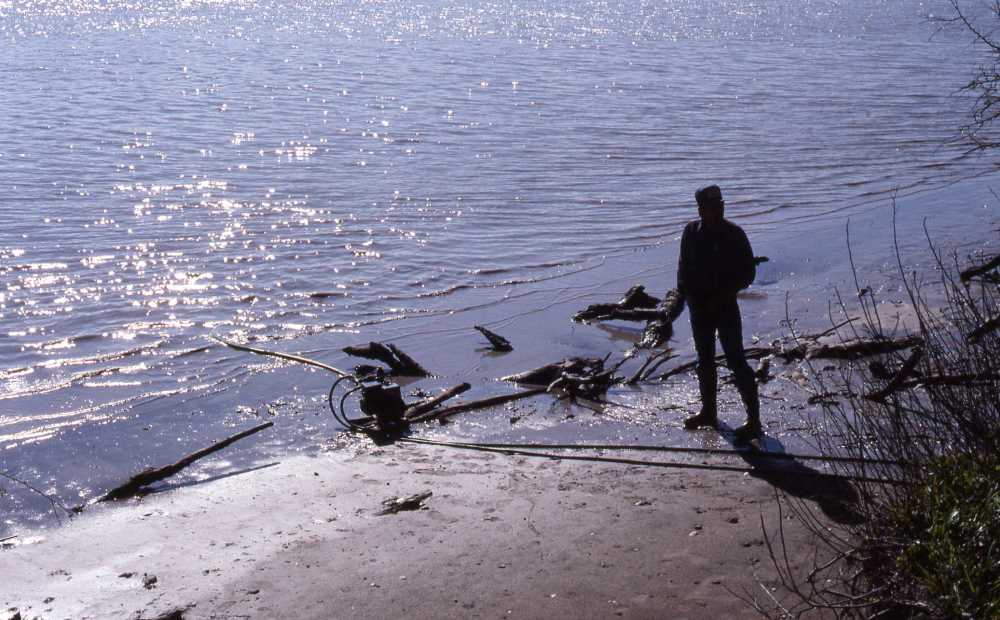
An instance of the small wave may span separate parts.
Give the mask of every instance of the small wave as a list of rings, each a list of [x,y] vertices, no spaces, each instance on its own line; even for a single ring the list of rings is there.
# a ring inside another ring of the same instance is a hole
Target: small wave
[[[452,294],[460,290],[474,288],[478,288],[474,285],[470,284],[457,284],[441,290],[422,293],[416,296],[418,299],[423,298],[427,298],[440,297]]]
[[[204,352],[208,351],[212,348],[209,346],[203,346],[192,349],[185,350],[173,353],[170,356],[171,358],[176,359],[193,355]]]
[[[160,340],[150,344],[121,351],[104,353],[85,357],[52,359],[41,362],[34,367],[39,368],[51,369],[72,366],[88,365],[107,362],[116,361],[137,355],[149,354],[158,349],[167,341]]]
[[[44,271],[63,270],[68,269],[69,265],[63,262],[40,262],[36,263],[25,263],[12,265],[8,268],[12,271]]]
[[[351,296],[345,291],[316,291],[318,292],[313,292],[306,295],[308,298],[318,300],[329,299],[327,298],[336,297],[344,298]]]

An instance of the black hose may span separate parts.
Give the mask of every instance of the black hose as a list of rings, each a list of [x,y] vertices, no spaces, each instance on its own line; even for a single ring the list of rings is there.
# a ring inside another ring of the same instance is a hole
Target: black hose
[[[751,455],[776,459],[863,464],[874,465],[902,466],[900,462],[880,459],[869,459],[854,457],[844,457],[821,455],[811,455],[780,452],[768,452],[750,448],[740,449],[721,449],[648,445],[596,444],[493,443],[475,442],[449,442],[449,445],[462,445],[501,449],[538,449],[561,450],[626,450],[715,455]]]
[[[491,447],[487,444],[459,443],[408,437],[396,439],[403,442],[488,452],[511,455],[548,458],[558,460],[568,460],[612,463],[665,468],[711,470],[755,474],[799,475],[821,478],[871,483],[892,484],[904,484],[902,481],[862,476],[852,476],[809,470],[799,470],[793,471],[770,468],[744,467],[658,461],[649,461],[614,457],[569,455],[533,451],[529,449],[501,448]],[[628,447],[620,447],[617,449],[628,449]]]

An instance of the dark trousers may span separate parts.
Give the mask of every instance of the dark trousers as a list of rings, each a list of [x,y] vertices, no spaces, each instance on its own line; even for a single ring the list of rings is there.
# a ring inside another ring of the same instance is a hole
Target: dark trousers
[[[703,405],[714,410],[716,406],[717,382],[717,372],[715,360],[715,341],[717,333],[735,384],[740,393],[751,419],[759,419],[759,403],[755,375],[746,360],[742,339],[742,319],[737,301],[735,297],[712,303],[688,299],[691,326],[698,358],[697,372]]]

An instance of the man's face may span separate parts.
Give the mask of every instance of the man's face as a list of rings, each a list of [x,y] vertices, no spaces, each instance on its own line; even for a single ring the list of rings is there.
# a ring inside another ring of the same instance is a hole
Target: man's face
[[[710,228],[716,225],[722,221],[724,213],[724,201],[720,201],[714,204],[700,205],[698,211],[702,222],[706,227]]]

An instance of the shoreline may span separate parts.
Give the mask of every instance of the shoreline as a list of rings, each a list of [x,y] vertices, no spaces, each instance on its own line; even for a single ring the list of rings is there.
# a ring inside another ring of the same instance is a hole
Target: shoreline
[[[364,448],[342,434],[330,441],[330,426],[311,427],[314,456],[254,449],[206,462],[143,499],[92,508],[64,526],[22,528],[19,537],[0,546],[3,609],[17,609],[23,618],[152,618],[182,608],[187,619],[246,617],[323,618],[342,615],[377,618],[407,613],[420,617],[660,617],[669,609],[673,617],[758,617],[751,607],[730,593],[772,584],[775,576],[761,532],[761,518],[773,532],[778,515],[775,491],[807,499],[816,489],[811,480],[782,482],[738,474],[463,453],[435,447]],[[562,439],[572,442],[611,436],[619,443],[639,442],[716,448],[726,443],[717,433],[680,430],[681,410],[697,400],[690,376],[674,381],[612,392],[612,399],[626,404],[591,412],[536,400],[460,417],[445,430],[421,426],[423,436],[447,439],[503,440]],[[516,356],[483,359],[470,369],[448,355],[468,338],[455,325],[510,309],[494,305],[462,318],[436,317],[418,323],[426,330],[413,337],[397,335],[415,325],[387,326],[371,338],[433,344],[431,364],[442,371],[427,387],[434,389],[474,373],[479,389],[496,390],[499,384],[483,378],[526,367],[534,360],[550,362],[562,352],[585,355],[625,346],[636,333],[614,326],[580,326],[569,323],[570,312],[607,293],[614,295],[652,273],[651,257],[669,253],[666,246],[648,254],[631,274],[618,265],[619,281],[600,280],[584,295],[564,296],[529,319],[517,314],[510,328],[558,320],[556,332],[521,347]],[[844,268],[819,265],[819,273],[788,273],[783,255],[744,300],[745,342],[777,334],[781,293],[797,292],[792,311],[806,310],[800,327],[822,324],[822,309],[811,300],[826,292]],[[768,449],[799,451],[795,442],[810,441],[801,371],[793,363],[774,372],[783,379],[763,388]],[[906,302],[896,304],[888,259],[865,254],[862,276],[880,283],[878,292],[906,322]],[[813,541],[799,522],[784,523],[793,565],[812,561]],[[431,490],[426,510],[375,517],[383,500]],[[310,390],[327,377],[287,367],[266,382],[273,385],[288,376],[304,377],[295,389]],[[733,424],[743,413],[732,389],[722,383],[720,394],[723,421]],[[686,318],[680,318],[675,344],[682,356],[691,354]],[[835,518],[827,495],[814,504],[829,518]],[[868,229],[865,248],[877,243],[878,233]],[[909,238],[903,261],[921,242]],[[303,422],[302,413],[286,417],[285,424]],[[657,280],[670,278],[669,268],[656,271]],[[965,190],[984,194],[986,183]],[[828,231],[819,247],[838,236]],[[990,219],[989,209],[973,218]],[[918,227],[911,214],[905,226]]]
[[[752,608],[729,592],[757,591],[775,577],[761,529],[761,518],[774,530],[778,516],[770,483],[748,475],[526,458],[456,451],[441,447],[400,445],[360,452],[340,450],[315,457],[296,456],[252,471],[238,472],[95,510],[91,509],[66,526],[45,532],[37,541],[2,550],[3,609],[16,608],[23,618],[151,618],[180,609],[184,619],[249,617],[298,618],[385,618],[404,613],[419,617],[497,617],[546,618],[659,617],[668,609],[675,618],[757,617]],[[784,529],[795,565],[812,559],[809,537],[800,523],[786,517]],[[377,516],[382,500],[431,490],[424,509]]]

